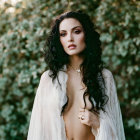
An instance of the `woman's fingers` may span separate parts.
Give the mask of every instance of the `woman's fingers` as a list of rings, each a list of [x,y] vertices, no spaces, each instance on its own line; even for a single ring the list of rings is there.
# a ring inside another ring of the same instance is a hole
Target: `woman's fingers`
[[[84,112],[79,112],[78,115],[78,117],[80,117],[84,115]]]
[[[81,112],[85,112],[85,109],[84,108],[80,108],[79,111]]]

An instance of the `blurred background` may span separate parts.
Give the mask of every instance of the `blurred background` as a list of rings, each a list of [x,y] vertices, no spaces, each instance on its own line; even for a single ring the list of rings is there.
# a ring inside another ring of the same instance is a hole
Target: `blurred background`
[[[39,82],[40,76],[46,69],[46,65],[44,61],[42,53],[46,38],[50,30],[51,22],[56,16],[68,10],[83,10],[90,16],[93,21],[98,32],[101,34],[100,39],[102,41],[103,55],[103,60],[107,67],[113,74],[115,79],[122,112],[124,126],[126,138],[128,140],[140,140],[140,68],[138,64],[140,64],[140,1],[136,0],[80,0],[76,1],[74,0],[43,0],[0,0],[0,140],[26,140],[29,123],[33,102]]]

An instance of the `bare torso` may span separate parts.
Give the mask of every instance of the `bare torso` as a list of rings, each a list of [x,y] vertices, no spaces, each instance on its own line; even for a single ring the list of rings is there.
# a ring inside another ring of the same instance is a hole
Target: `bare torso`
[[[64,112],[63,116],[65,124],[65,128],[67,137],[68,140],[95,140],[95,138],[91,131],[91,127],[87,125],[81,123],[78,117],[79,110],[80,108],[84,108],[84,105],[83,94],[86,88],[84,86],[81,81],[82,81],[82,77],[79,75],[81,74],[76,72],[72,73],[68,72],[67,90],[67,95],[69,99],[68,105],[67,106]],[[88,99],[88,97],[86,97],[86,105],[87,103],[86,109],[91,109],[91,104]]]

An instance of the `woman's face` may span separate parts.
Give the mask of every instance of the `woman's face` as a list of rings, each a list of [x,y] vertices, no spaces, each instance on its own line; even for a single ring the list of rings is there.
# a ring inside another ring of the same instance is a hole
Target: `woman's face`
[[[69,55],[77,55],[82,52],[85,48],[86,46],[85,41],[85,37],[84,30],[80,22],[77,20],[73,18],[67,18],[63,20],[60,24],[59,29],[60,37],[60,41],[63,47],[65,52]]]

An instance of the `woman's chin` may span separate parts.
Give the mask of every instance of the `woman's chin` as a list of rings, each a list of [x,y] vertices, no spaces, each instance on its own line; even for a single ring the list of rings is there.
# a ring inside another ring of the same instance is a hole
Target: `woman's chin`
[[[69,56],[76,56],[77,55],[78,57],[79,53],[68,53]]]
[[[66,52],[69,56],[80,55],[81,52],[77,51],[73,52],[75,51],[71,52],[73,51],[69,52]]]

